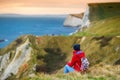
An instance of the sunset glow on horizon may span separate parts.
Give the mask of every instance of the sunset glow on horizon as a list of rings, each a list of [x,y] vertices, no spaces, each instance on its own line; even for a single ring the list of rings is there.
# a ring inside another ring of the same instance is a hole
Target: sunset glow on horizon
[[[84,12],[87,6],[87,3],[93,3],[108,2],[120,2],[120,0],[91,0],[93,1],[89,0],[84,1],[82,0],[59,0],[61,1],[53,0],[30,0],[32,1],[28,0],[24,1],[25,0],[0,0],[0,14],[10,14],[8,13],[17,14],[25,14],[29,15],[48,14],[66,14],[77,13]]]

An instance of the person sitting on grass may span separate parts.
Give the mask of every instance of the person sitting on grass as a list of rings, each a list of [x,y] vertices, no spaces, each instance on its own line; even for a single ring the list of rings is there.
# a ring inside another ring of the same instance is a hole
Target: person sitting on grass
[[[84,59],[86,59],[86,57],[85,57],[85,53],[80,49],[80,44],[76,44],[73,46],[74,51],[73,52],[72,60],[66,64],[64,68],[64,73],[74,72],[74,71],[81,72],[85,71],[88,68],[89,62],[87,61],[87,64],[86,64],[86,61]],[[85,62],[85,66],[84,63],[82,63],[82,60],[84,60],[83,62]]]

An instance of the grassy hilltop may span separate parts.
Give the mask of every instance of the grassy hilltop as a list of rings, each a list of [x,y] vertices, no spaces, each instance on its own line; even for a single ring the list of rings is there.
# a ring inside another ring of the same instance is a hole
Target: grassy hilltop
[[[5,48],[1,49],[0,50],[0,54],[1,56],[9,52],[10,52],[9,63],[14,58],[18,47],[25,43],[28,38],[30,43],[27,47],[27,48],[31,47],[32,49],[30,60],[26,63],[27,65],[26,67],[22,66],[20,66],[19,71],[16,75],[12,74],[11,75],[13,76],[8,77],[7,80],[120,80],[120,76],[119,78],[120,72],[120,30],[120,19],[119,10],[120,4],[118,3],[114,3],[106,4],[108,3],[102,4],[89,4],[90,8],[90,18],[91,22],[90,27],[83,30],[83,32],[79,32],[71,36],[41,36],[37,37],[32,35],[28,35],[22,36],[17,39]],[[72,53],[72,46],[76,43],[80,43],[81,45],[81,49],[85,52],[87,57],[90,62],[90,67],[87,73],[83,74],[74,72],[75,73],[63,74],[63,68],[66,63],[71,59]],[[21,56],[19,54],[17,57]],[[4,68],[2,71],[4,72]],[[21,52],[22,51],[18,52],[21,53]]]

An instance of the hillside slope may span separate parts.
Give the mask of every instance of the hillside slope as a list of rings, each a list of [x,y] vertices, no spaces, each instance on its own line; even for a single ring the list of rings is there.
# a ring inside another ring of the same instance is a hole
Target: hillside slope
[[[27,36],[23,36],[18,39],[24,42],[22,42],[13,49],[9,49],[9,47],[14,47],[13,43],[16,45],[17,44],[16,41],[14,42],[7,47],[1,50],[0,51],[1,56],[3,56],[2,60],[3,59],[5,54],[10,53],[10,55],[7,59],[8,62],[3,66],[7,66],[6,67],[2,67],[1,70],[1,79],[2,79],[6,77],[7,79],[8,80],[18,79],[19,80],[34,80],[39,79],[46,80],[59,80],[66,79],[71,80],[76,79],[76,80],[84,78],[85,80],[90,79],[99,79],[101,80],[101,78],[104,80],[112,78],[113,79],[120,79],[119,75],[118,77],[120,71],[118,67],[120,67],[120,57],[119,59],[120,53],[120,38],[119,36],[113,37],[107,37],[103,36],[97,37],[72,37],[74,36],[68,37],[57,36],[49,37],[50,36],[37,37],[29,35]],[[66,63],[71,59],[72,53],[72,46],[76,43],[80,43],[81,45],[82,50],[86,53],[86,55],[90,62],[90,66],[88,74],[82,75],[79,73],[68,74],[68,75],[63,74],[63,68]],[[22,65],[15,68],[13,65],[10,64],[16,64],[14,63],[21,58],[21,56],[25,54],[24,53],[28,54],[29,52],[30,54],[29,60],[26,58],[28,58],[27,54],[26,56],[25,60],[28,60],[25,62],[21,62],[20,65]],[[26,40],[29,40],[29,45],[27,45],[27,48],[22,46],[23,45],[27,44]],[[24,49],[29,50],[31,47],[31,54],[29,51],[25,52],[24,51]],[[8,71],[10,65],[11,65],[12,72],[9,72]],[[16,68],[18,69],[17,72],[13,72]],[[6,72],[7,70],[7,72],[6,76],[2,75]],[[23,49],[15,50],[21,47]],[[104,71],[99,71],[99,69],[101,69]],[[70,77],[66,77],[69,75],[70,75]],[[4,64],[0,64],[1,66]],[[18,56],[14,56],[17,55],[18,53]],[[104,76],[101,75],[105,74],[104,75]],[[42,74],[45,73],[47,74]],[[114,66],[114,70],[113,68]]]
[[[80,32],[80,31],[73,35],[78,36],[102,36],[100,35],[107,36],[119,36],[120,34],[120,30],[119,32],[120,28],[120,16],[114,16],[116,17],[112,17],[100,20],[91,22],[91,23],[88,28],[86,28],[84,27],[82,32]]]

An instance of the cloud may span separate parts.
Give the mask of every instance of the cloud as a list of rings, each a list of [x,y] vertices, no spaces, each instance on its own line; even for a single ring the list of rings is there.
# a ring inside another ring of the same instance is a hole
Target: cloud
[[[83,12],[81,11],[85,10],[87,3],[100,2],[119,2],[119,0],[0,0],[0,13],[16,13],[25,14],[29,13],[27,14],[33,13],[35,14],[40,13],[38,14],[45,13],[52,14],[53,12],[53,14],[57,12],[62,13],[68,13],[66,12],[70,13],[75,12],[75,13],[79,11],[79,12]],[[45,10],[42,10],[43,9]]]
[[[15,14],[13,13],[19,14],[23,14],[34,15],[45,14],[43,15],[52,14],[64,14],[77,13],[83,12],[85,10],[82,8],[48,8],[42,7],[44,8],[40,7],[42,8],[36,7],[16,7],[12,8],[8,8],[0,10],[0,11],[2,14],[7,13],[12,13]]]

